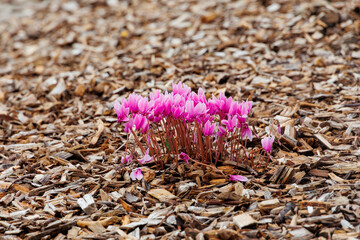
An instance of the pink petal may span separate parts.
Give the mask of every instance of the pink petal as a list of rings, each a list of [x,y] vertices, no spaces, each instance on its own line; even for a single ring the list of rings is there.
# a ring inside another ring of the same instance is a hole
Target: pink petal
[[[249,180],[247,177],[240,175],[230,175],[230,179],[228,180],[233,181],[240,181],[245,182]]]
[[[261,140],[262,146],[266,152],[270,153],[271,151],[272,146],[275,138],[273,137],[265,137],[265,138]]]
[[[133,157],[131,154],[129,155],[127,155],[121,158],[121,162],[125,164],[126,163],[130,163],[132,161]]]
[[[188,155],[186,153],[182,152],[179,154],[179,159],[185,161],[183,162],[189,163],[188,159],[189,160],[190,159]]]
[[[119,114],[121,106],[119,102],[119,101],[116,100],[114,103],[114,109],[117,114]]]
[[[149,149],[147,149],[145,155],[144,154],[143,158],[137,160],[142,164],[144,164],[149,162],[153,160],[153,156],[152,158],[149,154]]]
[[[138,168],[134,170],[130,173],[130,176],[133,181],[137,180],[141,180],[143,177],[143,176],[142,172],[140,168]]]

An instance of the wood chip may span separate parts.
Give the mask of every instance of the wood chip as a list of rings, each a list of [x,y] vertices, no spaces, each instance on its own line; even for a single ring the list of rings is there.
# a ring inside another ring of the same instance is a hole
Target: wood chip
[[[241,229],[245,227],[250,225],[258,223],[257,222],[257,221],[251,217],[248,213],[244,213],[233,217],[233,221],[237,227],[239,227]]]
[[[100,136],[104,130],[104,124],[101,119],[98,119],[97,123],[97,127],[98,129],[91,141],[91,143],[90,141],[91,145],[96,145],[97,142]]]
[[[172,194],[168,191],[164,189],[152,189],[147,193],[154,197],[158,199],[162,202],[168,202],[170,200],[178,199],[177,198],[176,196]]]
[[[85,194],[83,198],[79,198],[77,201],[77,202],[81,208],[85,213],[89,215],[95,212],[96,210],[96,206],[93,198],[92,195],[88,194]]]
[[[360,171],[360,162],[356,162],[351,164],[343,163],[335,164],[331,166],[325,167],[328,169],[336,173],[340,174],[344,174],[350,172],[348,171],[353,171],[359,173]]]
[[[279,200],[277,199],[273,199],[269,200],[263,201],[258,204],[258,207],[263,210],[273,209],[274,208],[279,206],[280,204]]]

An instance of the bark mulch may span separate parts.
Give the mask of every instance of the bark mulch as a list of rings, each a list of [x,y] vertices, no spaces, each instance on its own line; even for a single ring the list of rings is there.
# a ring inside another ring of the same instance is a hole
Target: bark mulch
[[[3,239],[255,239],[358,239],[360,235],[360,67],[360,1],[270,1],[210,1],[206,0],[194,1],[120,1],[116,0],[86,1],[10,1],[0,2],[0,235]],[[218,167],[228,174],[240,174],[249,178],[248,182],[229,183],[214,171],[189,164],[177,166],[169,161],[165,170],[157,170],[153,165],[143,166],[144,180],[131,182],[129,174],[134,166],[121,167],[120,161],[125,149],[126,135],[117,123],[111,103],[134,92],[147,95],[156,89],[171,90],[171,82],[185,82],[194,90],[203,87],[209,97],[222,91],[238,100],[248,99],[254,102],[250,122],[261,138],[268,131],[277,134],[274,127],[278,121],[283,129],[272,151],[273,161],[268,168],[256,172],[232,164]]]

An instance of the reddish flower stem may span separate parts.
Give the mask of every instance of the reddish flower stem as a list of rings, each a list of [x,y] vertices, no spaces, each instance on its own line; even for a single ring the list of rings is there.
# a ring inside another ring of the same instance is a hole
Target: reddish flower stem
[[[218,154],[215,162],[215,166],[216,166],[219,159],[222,154],[224,144],[224,140],[225,138],[226,137],[222,136],[219,138],[221,139],[218,144]]]
[[[198,136],[197,136],[198,138],[201,155],[203,164],[205,161],[205,159],[204,148],[201,135],[202,135],[201,132],[201,128],[200,128],[198,123],[196,121],[195,123],[196,127],[197,131],[196,131]]]
[[[134,136],[136,141],[137,141],[137,143],[141,150],[144,155],[145,155],[145,150],[138,138],[137,136],[131,128],[131,131],[133,135]]]

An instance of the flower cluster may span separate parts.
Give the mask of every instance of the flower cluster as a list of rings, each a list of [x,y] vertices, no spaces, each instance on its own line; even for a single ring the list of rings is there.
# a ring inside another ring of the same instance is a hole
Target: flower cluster
[[[133,93],[126,99],[124,97],[121,102],[115,101],[114,108],[117,115],[118,122],[123,124],[125,132],[133,135],[144,157],[138,159],[139,164],[143,164],[154,161],[159,167],[164,168],[163,156],[172,156],[175,161],[181,160],[186,162],[190,159],[197,159],[204,164],[216,164],[220,161],[230,160],[256,167],[254,151],[248,150],[245,144],[253,139],[253,132],[247,122],[252,106],[252,101],[234,101],[231,97],[227,97],[222,93],[217,97],[206,99],[204,91],[200,88],[196,93],[183,83],[173,84],[173,91],[162,93],[158,90],[150,94],[149,98]],[[273,138],[266,138],[262,140],[263,147],[262,151],[263,155],[270,154]],[[132,160],[133,154],[138,155],[135,150],[131,151],[126,143],[126,153],[121,162],[126,163]]]

